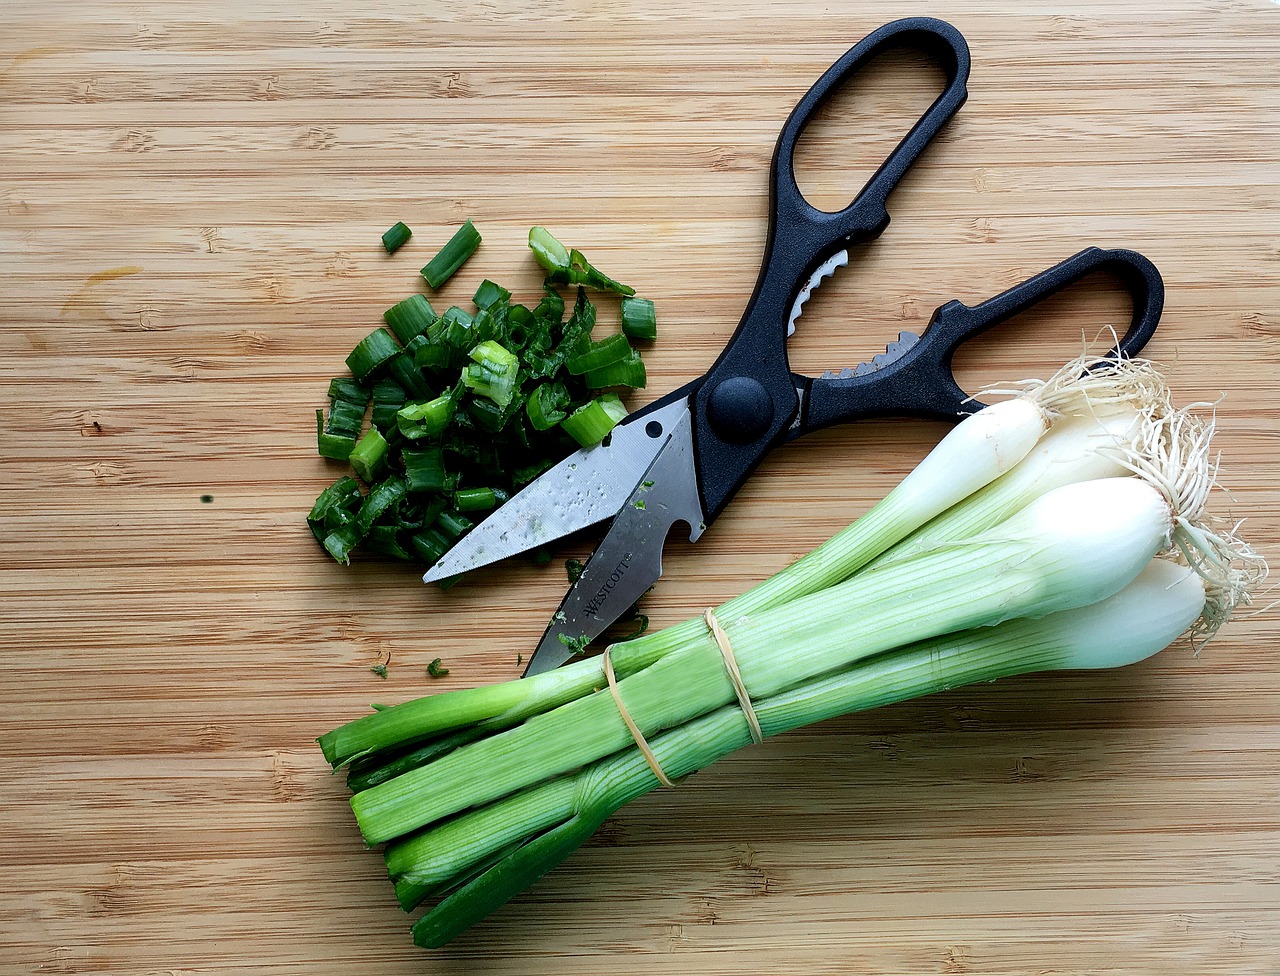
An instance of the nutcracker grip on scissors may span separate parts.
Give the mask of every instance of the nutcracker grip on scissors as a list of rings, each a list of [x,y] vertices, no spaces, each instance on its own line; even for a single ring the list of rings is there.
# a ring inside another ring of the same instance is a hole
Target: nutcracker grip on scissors
[[[1156,330],[1164,304],[1164,285],[1158,270],[1145,256],[1130,250],[1091,247],[973,308],[955,300],[937,308],[923,336],[905,354],[875,371],[848,377],[821,377],[810,381],[795,437],[824,427],[869,417],[906,414],[954,421],[985,406],[969,397],[955,382],[951,361],[959,345],[1098,271],[1115,273],[1131,295],[1134,313],[1127,331],[1099,363],[1118,356],[1131,357],[1139,353]]]

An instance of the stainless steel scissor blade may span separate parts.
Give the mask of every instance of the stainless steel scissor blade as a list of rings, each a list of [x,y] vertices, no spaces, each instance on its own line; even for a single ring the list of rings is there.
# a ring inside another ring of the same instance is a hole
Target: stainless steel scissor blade
[[[634,413],[613,429],[608,443],[577,451],[535,480],[467,534],[423,576],[424,582],[435,582],[550,543],[616,515],[662,448],[664,435],[688,412],[688,397],[679,397],[659,406]]]
[[[525,677],[553,669],[568,660],[588,641],[598,636],[660,578],[663,542],[676,521],[690,525],[690,541],[696,541],[705,528],[695,471],[692,423],[686,401],[681,418],[665,434],[659,451],[619,510],[607,534],[588,561],[579,579],[572,585],[552,619],[525,671]]]

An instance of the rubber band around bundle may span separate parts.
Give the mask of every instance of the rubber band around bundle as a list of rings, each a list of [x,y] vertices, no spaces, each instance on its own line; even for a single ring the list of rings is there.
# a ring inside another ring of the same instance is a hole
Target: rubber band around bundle
[[[757,744],[763,743],[763,732],[741,674],[728,636],[721,626],[712,609],[708,608],[703,616],[712,637],[721,654],[725,668],[747,723],[752,741]],[[610,657],[611,646],[606,648],[602,656],[602,667],[617,710],[639,750],[660,784],[673,789],[675,784],[665,772],[642,732],[631,716],[623,701]]]
[[[748,691],[743,680],[729,639],[712,610],[708,608],[705,612],[704,617],[712,636],[722,655],[727,673],[733,686],[741,708],[747,721],[751,737],[754,743],[761,744],[764,737]]]
[[[623,702],[610,658],[611,646],[604,651],[602,657],[603,669],[617,709],[634,740],[636,745],[660,784],[668,788],[673,788],[675,784],[666,774],[643,734],[630,715]]]

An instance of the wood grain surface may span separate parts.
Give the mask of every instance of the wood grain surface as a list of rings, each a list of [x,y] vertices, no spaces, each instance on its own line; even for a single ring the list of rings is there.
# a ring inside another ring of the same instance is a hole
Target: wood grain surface
[[[766,173],[778,128],[799,96],[841,52],[884,21],[913,12],[946,16],[968,36],[974,59],[970,101],[892,198],[893,226],[807,307],[792,353],[806,371],[855,363],[953,297],[974,303],[1090,244],[1139,248],[1163,270],[1169,303],[1150,355],[1167,364],[1180,400],[1217,400],[1227,512],[1271,555],[1280,541],[1280,73],[1280,5],[1262,0],[1012,3],[505,0],[407,3],[7,0],[0,9],[0,965],[3,973],[216,974],[1148,974],[1274,976],[1280,971],[1280,632],[1268,609],[1236,619],[1198,659],[1182,645],[1120,673],[1012,679],[828,723],[757,746],[619,812],[587,847],[501,913],[439,953],[415,950],[376,855],[360,844],[340,779],[329,775],[312,738],[378,702],[514,678],[565,585],[560,570],[513,563],[443,595],[398,564],[335,565],[315,547],[302,516],[336,470],[314,455],[312,413],[350,348],[393,302],[422,287],[416,271],[465,216],[483,229],[484,247],[442,296],[460,303],[486,275],[533,295],[538,279],[523,240],[541,222],[658,303],[661,330],[640,404],[701,373],[730,334],[753,283],[765,231]],[[942,426],[903,419],[826,432],[774,454],[698,546],[672,544],[648,609],[658,625],[685,618],[776,571],[867,509],[930,448]],[[807,135],[799,166],[812,201],[834,207],[855,190],[932,96],[931,70],[902,57],[875,65]],[[959,366],[967,382],[1044,373],[1128,309],[1122,295],[1104,282],[1080,288],[967,349]],[[401,218],[416,230],[411,245],[389,260],[378,235]],[[432,682],[424,667],[438,656],[451,674]]]

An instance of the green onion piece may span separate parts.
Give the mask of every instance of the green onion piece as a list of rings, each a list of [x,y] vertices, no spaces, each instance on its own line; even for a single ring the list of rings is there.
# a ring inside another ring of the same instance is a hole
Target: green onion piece
[[[350,553],[359,542],[362,536],[357,526],[352,524],[343,527],[327,535],[322,543],[324,547],[336,561],[344,565],[349,565]]]
[[[370,398],[370,389],[356,380],[344,377],[336,377],[331,379],[327,395],[331,399],[337,399],[367,406]]]
[[[562,243],[543,227],[535,226],[529,230],[528,243],[538,264],[549,272],[568,272],[570,268],[570,254]]]
[[[587,372],[585,376],[585,381],[588,388],[595,389],[623,386],[634,388],[643,388],[647,382],[646,369],[639,354],[633,348],[625,359]]]
[[[523,305],[512,305],[507,308],[507,315],[504,345],[514,352],[521,352],[531,339],[545,328],[537,322],[533,312]]]
[[[395,423],[402,434],[412,440],[437,436],[447,427],[454,414],[454,401],[452,396],[447,393],[428,402],[409,404],[398,411],[395,416]]]
[[[402,453],[408,487],[412,491],[443,491],[448,483],[444,462],[442,448],[435,446],[418,449],[404,449]]]
[[[407,242],[413,236],[410,228],[402,222],[397,222],[382,235],[382,243],[388,254],[392,254]]]
[[[588,262],[583,254],[576,249],[572,249],[570,255],[570,262],[573,266],[574,271],[579,278],[579,282],[603,291],[609,291],[626,296],[634,295],[635,289],[605,275]]]
[[[517,357],[494,340],[481,343],[470,350],[469,356],[474,362],[463,370],[462,381],[468,388],[492,401],[500,407],[506,407],[511,401],[516,391],[519,365]]]
[[[323,543],[326,535],[331,531],[326,524],[327,517],[331,511],[345,513],[348,521],[361,504],[362,498],[359,483],[351,476],[343,476],[321,492],[307,517],[307,521],[318,541]]]
[[[369,389],[354,380],[342,377],[338,377],[331,380],[328,393],[330,404],[329,416],[323,427],[323,433],[341,438],[358,439],[362,428],[364,415],[370,396]]]
[[[405,479],[397,475],[392,475],[371,490],[364,500],[356,517],[356,523],[363,534],[367,535],[371,530],[375,522],[392,506],[400,502],[408,493],[408,485]]]
[[[451,547],[451,543],[446,539],[436,529],[427,529],[410,537],[410,546],[416,556],[428,565],[436,563]]]
[[[592,343],[583,350],[567,359],[565,365],[571,375],[580,375],[622,361],[634,352],[625,336],[617,333],[597,342]]]
[[[507,493],[499,489],[483,487],[463,489],[455,492],[453,496],[453,509],[460,513],[490,510],[508,499]]]
[[[536,318],[553,325],[559,325],[563,319],[565,308],[563,299],[556,290],[548,285],[544,284],[544,297],[533,311]]]
[[[324,418],[322,409],[316,409],[317,449],[320,456],[337,460],[346,460],[357,443],[355,438],[342,435],[326,433],[324,429]]]
[[[438,371],[450,368],[455,365],[455,351],[449,346],[442,344],[427,344],[415,349],[414,354],[415,365],[421,369],[434,371]]]
[[[403,387],[393,379],[386,378],[378,381],[373,388],[372,424],[385,434],[395,427],[397,422],[397,413],[406,403],[407,395]]]
[[[384,320],[402,343],[407,345],[413,338],[424,333],[438,319],[426,296],[419,294],[415,294],[386,310],[383,314]]]
[[[413,559],[412,554],[405,549],[400,540],[399,535],[400,529],[393,525],[375,525],[370,530],[363,541],[364,547],[373,552],[380,554],[407,561]]]
[[[621,302],[621,327],[623,334],[632,339],[653,340],[657,334],[655,305],[651,300],[635,297],[624,297]]]
[[[600,442],[627,414],[627,410],[615,394],[604,394],[579,408],[559,425],[583,447],[590,447]]]
[[[400,349],[393,336],[384,329],[377,329],[358,343],[346,360],[346,364],[356,378],[363,381],[381,366],[399,353]]]
[[[439,678],[449,675],[449,669],[442,666],[442,658],[435,658],[429,664],[427,668],[428,675],[433,678]]]
[[[512,474],[512,483],[517,486],[526,485],[553,466],[554,462],[551,458],[543,458],[529,464],[516,468]]]
[[[326,433],[334,434],[347,437],[358,438],[362,429],[365,410],[365,404],[342,399],[333,399],[331,403],[328,419],[324,428]]]
[[[446,511],[439,516],[436,522],[436,526],[451,542],[455,542],[473,527],[473,523],[468,519],[458,514]]]
[[[417,367],[412,357],[406,353],[399,353],[387,363],[387,370],[406,391],[410,395],[417,399],[426,399],[433,396],[421,372]]]
[[[385,466],[388,442],[376,428],[371,428],[360,440],[350,452],[349,460],[357,475],[367,484],[373,483]]]
[[[565,568],[568,581],[571,586],[579,580],[585,569],[585,565],[579,560],[572,558],[565,560]]]
[[[570,397],[564,384],[557,382],[549,382],[541,385],[530,394],[525,405],[526,413],[534,429],[540,431],[551,429],[567,417],[566,407],[570,404]]]
[[[388,669],[386,664],[379,664],[369,668],[370,672],[381,678],[385,679],[388,675]]]
[[[458,230],[444,247],[421,271],[421,275],[433,289],[438,289],[448,280],[477,249],[483,239],[469,218]]]
[[[507,302],[511,296],[511,292],[488,279],[484,279],[475,293],[473,299],[474,304],[480,309],[487,309],[496,304]]]

